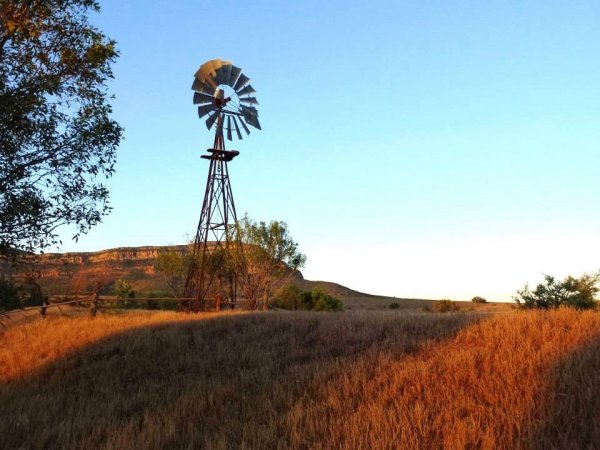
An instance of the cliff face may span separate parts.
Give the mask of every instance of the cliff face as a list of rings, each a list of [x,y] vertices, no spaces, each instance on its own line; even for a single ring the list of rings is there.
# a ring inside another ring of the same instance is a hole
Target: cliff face
[[[167,246],[122,247],[95,252],[59,253],[49,253],[35,257],[27,256],[28,264],[18,265],[12,272],[15,279],[23,281],[28,274],[33,274],[47,295],[69,295],[90,293],[98,283],[106,287],[105,292],[109,292],[113,283],[120,279],[127,281],[132,286],[133,290],[142,295],[167,295],[171,292],[162,274],[156,272],[154,267],[156,259],[160,254],[174,252],[184,255],[192,252],[192,246],[184,245]],[[304,280],[301,273],[297,272],[293,277],[293,282],[298,284],[311,283]]]
[[[94,252],[60,253],[49,253],[38,256],[33,264],[27,264],[16,268],[14,272],[18,278],[24,277],[26,273],[33,273],[39,276],[39,283],[48,294],[76,294],[90,292],[98,282],[108,286],[118,279],[122,279],[128,281],[136,292],[155,293],[168,293],[169,290],[161,274],[156,273],[154,266],[155,260],[161,253],[170,252],[185,254],[192,250],[186,245],[168,246],[123,247]]]

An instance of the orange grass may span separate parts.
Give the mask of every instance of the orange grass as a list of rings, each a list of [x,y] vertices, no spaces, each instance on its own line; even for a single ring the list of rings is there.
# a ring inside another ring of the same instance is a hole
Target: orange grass
[[[0,382],[12,381],[31,374],[41,367],[101,339],[129,330],[159,324],[178,323],[197,319],[199,317],[171,312],[136,312],[127,314],[101,315],[93,319],[87,314],[74,320],[66,318],[55,318],[30,322],[13,328],[8,332],[4,333],[0,332]],[[202,315],[202,318],[209,318],[215,314]]]
[[[292,414],[295,447],[328,448],[413,448],[434,449],[597,448],[600,444],[600,319],[599,313],[563,310],[551,312],[530,312],[498,316],[462,330],[456,337],[445,342],[427,345],[416,354],[400,358],[385,352],[372,359],[363,357],[344,367],[325,385],[297,404]]]
[[[600,438],[600,315],[563,310],[549,313],[532,312],[503,314],[483,320],[471,315],[404,315],[391,312],[226,314],[197,316],[172,313],[134,314],[88,318],[56,318],[12,327],[0,336],[0,448],[103,448],[107,449],[224,448],[593,448]]]
[[[8,367],[16,361],[20,368],[3,378],[13,380],[0,386],[0,435],[8,448],[31,447],[67,448],[232,448],[289,447],[288,413],[303,396],[309,395],[312,384],[324,383],[340,363],[388,348],[400,355],[416,350],[423,340],[447,337],[474,319],[461,315],[444,317],[422,316],[415,319],[394,314],[259,313],[212,317],[208,320],[189,321],[190,315],[163,314],[144,318],[123,316],[40,321],[11,329],[3,336],[4,344],[0,367]],[[43,357],[39,352],[50,342],[53,357]],[[188,321],[176,323],[178,317]]]

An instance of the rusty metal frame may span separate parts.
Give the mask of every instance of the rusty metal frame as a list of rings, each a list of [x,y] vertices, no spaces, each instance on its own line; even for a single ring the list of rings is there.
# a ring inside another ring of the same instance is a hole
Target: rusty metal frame
[[[227,164],[240,152],[233,150],[226,150],[223,135],[223,123],[226,115],[218,111],[214,147],[207,150],[209,154],[200,156],[210,161],[203,203],[194,243],[194,247],[184,290],[184,297],[193,299],[182,303],[182,309],[190,311],[220,310],[223,305],[236,306],[238,283],[235,270],[228,274],[224,273],[227,255],[234,251],[242,251],[241,243],[237,240],[235,231],[237,217]],[[212,271],[207,266],[208,259],[217,254],[217,260],[212,262]],[[233,247],[233,240],[238,244]]]

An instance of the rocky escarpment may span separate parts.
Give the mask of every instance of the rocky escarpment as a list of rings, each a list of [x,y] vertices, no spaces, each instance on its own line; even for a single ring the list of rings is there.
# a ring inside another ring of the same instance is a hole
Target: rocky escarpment
[[[60,294],[78,294],[90,292],[98,282],[109,287],[115,280],[122,279],[128,281],[136,291],[150,293],[167,293],[169,289],[162,276],[155,271],[154,267],[156,259],[161,253],[172,252],[183,254],[191,251],[190,247],[186,245],[167,246],[123,247],[94,252],[50,253],[26,257],[26,263],[15,266],[12,273],[17,278],[24,278],[29,275],[37,278],[39,283],[46,292],[51,295]]]
[[[128,282],[136,292],[142,295],[169,295],[171,291],[163,276],[155,270],[155,263],[158,256],[163,253],[178,253],[184,255],[193,251],[192,246],[188,245],[123,247],[94,252],[50,253],[35,256],[31,255],[24,257],[26,264],[20,264],[13,269],[12,276],[18,280],[24,281],[29,276],[33,276],[48,295],[70,295],[91,293],[98,284],[105,286],[105,291],[109,292],[112,285],[115,281],[120,279]],[[293,281],[305,288],[311,288],[306,283],[300,272],[296,272],[293,277]]]
[[[27,277],[34,277],[48,295],[73,295],[90,293],[98,283],[105,286],[105,293],[110,292],[112,284],[119,279],[126,280],[139,295],[167,295],[171,292],[162,274],[156,272],[155,267],[156,258],[163,253],[177,253],[184,255],[192,252],[192,246],[188,245],[123,247],[93,252],[52,253],[40,255],[22,254],[19,259],[24,262],[10,268],[0,260],[0,272],[10,272],[10,276],[23,283]],[[305,280],[300,272],[296,272],[289,281],[306,290],[317,288],[342,299],[359,295],[365,295],[335,283]]]

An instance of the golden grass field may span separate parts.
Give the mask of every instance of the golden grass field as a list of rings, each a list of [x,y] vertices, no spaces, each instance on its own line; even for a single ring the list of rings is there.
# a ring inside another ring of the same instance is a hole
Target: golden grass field
[[[500,314],[421,314],[382,310],[335,313],[286,312],[189,315],[172,312],[105,314],[93,318],[52,316],[14,325],[0,332],[0,448],[145,449],[207,448],[440,449],[598,448],[600,441],[600,313],[565,310],[550,312],[508,312]]]

